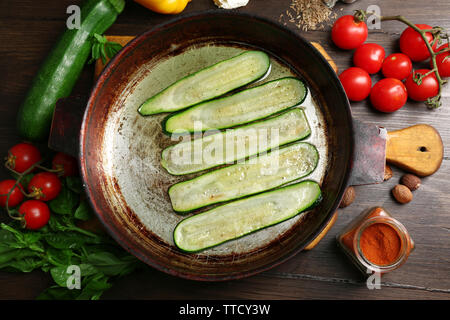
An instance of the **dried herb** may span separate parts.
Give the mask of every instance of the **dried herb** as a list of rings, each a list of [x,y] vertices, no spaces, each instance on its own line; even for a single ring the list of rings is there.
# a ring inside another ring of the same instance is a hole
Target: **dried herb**
[[[289,9],[279,16],[279,21],[286,25],[289,23],[294,24],[296,27],[305,31],[310,30],[322,30],[326,27],[326,22],[336,18],[337,14],[333,12],[334,11],[324,4],[322,0],[292,0]]]

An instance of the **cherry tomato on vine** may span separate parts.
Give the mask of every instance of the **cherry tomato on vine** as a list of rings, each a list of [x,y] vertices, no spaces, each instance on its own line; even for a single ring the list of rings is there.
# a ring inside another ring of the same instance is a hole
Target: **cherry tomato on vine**
[[[370,74],[374,74],[380,71],[383,61],[385,57],[385,51],[383,47],[377,44],[373,43],[367,43],[358,47],[355,52],[353,56],[353,62],[355,66],[363,69]]]
[[[57,197],[61,190],[62,186],[61,182],[56,174],[49,172],[41,172],[33,176],[28,185],[28,191],[32,196],[33,198],[44,201],[49,201]]]
[[[430,57],[430,53],[427,48],[427,47],[420,34],[412,28],[408,26],[402,33],[400,39],[400,50],[411,58],[411,60],[416,62],[425,60]],[[416,24],[417,27],[422,30],[428,29],[432,29],[432,27],[428,25],[424,24]],[[429,31],[425,35],[429,43],[431,44],[433,40],[433,36]],[[435,50],[437,46],[437,42],[435,42],[431,49]]]
[[[346,50],[354,49],[358,47],[366,41],[368,33],[368,29],[366,23],[363,21],[358,21],[354,16],[350,15],[345,15],[336,20],[332,28],[332,39],[336,46],[342,49],[348,49]]]
[[[41,154],[38,148],[33,145],[29,143],[20,143],[16,145],[9,149],[8,154],[6,165],[10,168],[14,170],[19,173],[22,173],[29,169],[32,165],[38,162],[42,159]]]
[[[16,182],[15,180],[9,179],[8,180],[4,180],[0,182],[0,206],[2,207],[6,207],[7,198],[7,194],[12,190]],[[24,198],[24,196],[19,188],[22,188],[20,184],[18,185],[20,186],[16,186],[12,192],[11,192],[8,203],[8,207],[12,208],[16,206],[22,202]]]
[[[63,172],[62,176],[66,177],[69,176],[74,176],[78,175],[78,163],[76,159],[75,158],[64,153],[58,152],[54,157],[52,161],[52,168],[57,170],[62,168]]]
[[[399,80],[403,80],[408,77],[412,70],[412,63],[410,58],[406,55],[402,53],[395,53],[386,57],[382,65],[382,71],[383,75],[387,78],[395,78]]]
[[[50,218],[50,211],[48,207],[44,202],[36,200],[27,200],[20,206],[18,211],[22,215],[25,222],[25,226],[27,229],[34,230],[39,229],[46,225]]]
[[[449,51],[436,55],[436,62],[438,69],[439,75],[442,77],[450,77],[450,51]],[[436,52],[438,52],[445,48],[448,48],[448,43],[437,48]],[[430,61],[430,67],[433,68],[432,61]]]
[[[363,100],[369,96],[372,84],[371,78],[368,73],[364,70],[360,68],[356,67],[350,67],[344,71],[340,74],[339,78],[343,86],[349,100],[354,101],[359,101]]]
[[[376,83],[373,87],[370,94],[370,99],[372,104],[374,108],[382,112],[386,112],[386,113],[395,111],[401,108],[406,102],[408,97],[406,89],[404,84],[400,80],[393,78],[384,78]]]
[[[423,75],[431,71],[428,69],[420,69],[413,72],[407,79],[405,83],[408,93],[409,98],[416,101],[425,101],[429,98],[436,96],[439,92],[439,85],[436,76],[433,72],[426,76],[422,78],[422,82],[420,85],[414,81],[414,75],[419,74]]]

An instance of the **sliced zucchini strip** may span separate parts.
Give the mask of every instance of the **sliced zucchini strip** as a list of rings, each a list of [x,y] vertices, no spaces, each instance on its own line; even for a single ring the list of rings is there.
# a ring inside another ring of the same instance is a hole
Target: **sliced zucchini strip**
[[[174,229],[174,241],[177,247],[184,251],[191,252],[199,251],[248,234],[284,221],[315,206],[321,200],[321,191],[319,185],[313,181],[304,181],[302,182],[233,202],[217,207],[213,209],[187,218],[181,221]]]
[[[140,106],[138,110],[141,115],[148,115],[166,112],[171,112],[183,109],[193,105],[222,95],[230,91],[254,81],[262,77],[269,70],[270,64],[270,58],[266,53],[259,51],[247,51],[243,53],[200,70],[179,80],[146,101]]]
[[[170,173],[174,175],[182,175],[200,171],[214,167],[225,163],[229,164],[256,154],[258,154],[279,146],[302,139],[310,135],[311,130],[303,109],[295,108],[276,117],[270,119],[234,129],[228,130],[190,141],[182,142],[164,149],[162,153],[161,164]]]
[[[305,99],[307,92],[307,88],[301,80],[291,77],[271,81],[256,87],[244,90],[232,95],[210,101],[204,102],[182,112],[170,116],[165,120],[164,127],[165,131],[169,133],[189,132],[204,131],[214,129],[222,129],[244,124],[256,120],[261,119],[291,107],[301,104]]]
[[[174,211],[185,212],[213,204],[239,198],[271,189],[306,176],[315,170],[319,159],[319,155],[317,149],[312,144],[300,142],[271,152],[258,157],[248,159],[247,161],[233,165],[207,173],[190,180],[185,181],[172,185],[169,189],[169,194]]]

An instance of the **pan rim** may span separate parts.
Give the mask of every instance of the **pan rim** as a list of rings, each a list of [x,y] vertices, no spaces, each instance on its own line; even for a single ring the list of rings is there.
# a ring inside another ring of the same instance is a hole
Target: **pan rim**
[[[273,268],[285,262],[300,252],[320,234],[333,216],[343,196],[345,189],[350,181],[351,169],[354,156],[354,130],[350,105],[337,75],[321,53],[304,38],[278,22],[254,14],[234,12],[219,12],[215,10],[210,10],[197,13],[193,13],[174,18],[164,23],[159,24],[139,35],[131,41],[109,62],[100,75],[91,91],[83,117],[80,134],[79,155],[79,163],[81,175],[85,188],[88,200],[102,224],[113,239],[127,251],[155,269],[179,277],[192,280],[207,281],[222,281],[245,278]],[[86,139],[89,119],[98,93],[105,83],[115,67],[128,53],[153,34],[189,19],[199,19],[203,17],[220,16],[226,16],[257,20],[272,27],[276,28],[301,41],[308,47],[329,71],[330,79],[339,92],[338,97],[342,98],[347,108],[347,121],[350,133],[350,139],[349,143],[350,153],[349,157],[350,162],[346,164],[345,173],[334,204],[321,223],[319,228],[310,234],[303,244],[296,245],[291,252],[272,262],[251,270],[227,274],[210,274],[204,275],[175,270],[146,255],[138,248],[133,246],[135,240],[121,232],[113,223],[109,224],[105,217],[111,213],[101,212],[96,199],[93,198],[92,186],[88,183]]]

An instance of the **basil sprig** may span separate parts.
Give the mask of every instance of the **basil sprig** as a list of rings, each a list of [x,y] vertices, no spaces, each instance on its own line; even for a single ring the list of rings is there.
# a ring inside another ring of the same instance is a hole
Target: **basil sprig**
[[[114,279],[130,273],[143,265],[138,259],[128,253],[120,247],[107,235],[101,232],[92,232],[80,227],[80,223],[93,219],[93,214],[85,198],[80,179],[76,177],[62,178],[62,190],[56,199],[50,200],[51,217],[48,224],[39,230],[31,230],[23,229],[18,222],[14,221],[8,224],[1,223],[0,228],[0,269],[4,271],[29,272],[39,269],[45,272],[49,272],[55,283],[38,296],[38,299],[99,299],[104,292],[111,287]],[[69,267],[78,266],[80,273],[80,289],[69,289],[67,284],[71,274]]]

